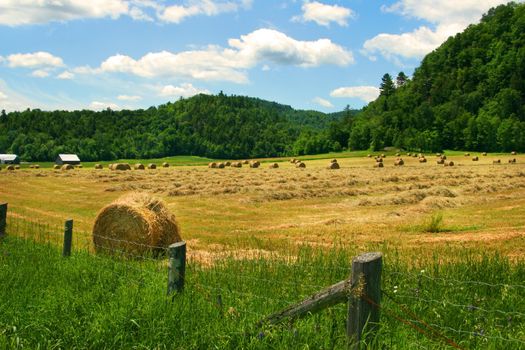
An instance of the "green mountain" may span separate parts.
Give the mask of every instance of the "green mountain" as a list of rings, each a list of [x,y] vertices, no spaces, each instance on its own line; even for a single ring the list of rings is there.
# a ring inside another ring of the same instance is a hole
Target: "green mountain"
[[[380,149],[386,146],[394,146],[411,150],[435,151],[445,149],[464,149],[482,151],[525,151],[525,4],[510,3],[492,9],[484,16],[479,24],[470,26],[462,33],[450,38],[437,49],[425,57],[410,81],[399,76],[396,83],[390,75],[385,74],[381,87],[381,94],[377,100],[369,104],[358,117],[340,125],[341,129],[348,130],[349,146],[353,149]]]
[[[42,111],[37,109],[0,114],[0,153],[12,152],[20,155],[23,160],[32,161],[54,160],[59,153],[77,153],[82,160],[109,160],[121,158],[148,158],[178,155],[196,155],[214,158],[230,158],[265,157],[326,152],[342,148],[338,141],[330,141],[328,127],[343,118],[343,114],[325,114],[320,112],[295,110],[288,106],[255,98],[220,95],[200,95],[144,110],[100,111]]]

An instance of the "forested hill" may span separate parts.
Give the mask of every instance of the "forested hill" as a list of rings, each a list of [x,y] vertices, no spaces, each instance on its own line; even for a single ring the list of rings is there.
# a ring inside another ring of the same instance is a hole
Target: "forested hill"
[[[436,50],[425,57],[410,81],[402,75],[396,79],[387,74],[383,78],[380,97],[368,105],[360,116],[342,124],[340,128],[348,131],[349,147],[356,149],[380,148],[391,146],[432,151],[444,149],[460,149],[484,151],[496,151],[525,150],[525,5],[510,3],[490,10],[477,25],[471,25],[462,33],[450,38]]]
[[[121,158],[147,158],[180,155],[195,155],[219,158],[265,157],[309,153],[318,153],[341,149],[341,145],[329,137],[329,125],[344,117],[345,113],[329,114],[313,111],[299,111],[287,106],[254,98],[220,95],[200,95],[144,110],[101,111],[95,112],[90,110],[45,112],[37,109],[0,114],[0,153],[17,153],[25,160],[54,160],[59,153],[77,153],[82,160],[109,160]]]

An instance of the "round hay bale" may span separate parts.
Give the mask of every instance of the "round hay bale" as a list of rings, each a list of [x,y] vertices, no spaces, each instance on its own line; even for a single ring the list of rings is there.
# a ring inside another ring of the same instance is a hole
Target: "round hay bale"
[[[134,164],[134,169],[137,170],[145,170],[145,166],[143,164],[139,163],[138,164]]]
[[[35,169],[39,169],[40,168],[39,164],[35,164],[34,167]]]
[[[296,163],[296,168],[306,168],[306,167],[305,163],[301,162],[297,162],[299,163]]]
[[[377,159],[376,157],[376,162],[381,163],[383,162],[383,159],[379,157]]]
[[[381,162],[377,162],[374,166],[374,168],[383,168],[384,166],[385,165]]]
[[[260,162],[258,161],[253,161],[249,163],[251,169],[252,168],[258,168],[260,166]]]
[[[103,165],[101,164],[95,164],[94,169],[103,169]]]
[[[271,163],[269,166],[269,168],[273,169],[278,168],[279,168],[279,167],[278,163]]]
[[[297,159],[295,158],[291,158],[290,161],[290,163],[295,163]]]
[[[495,160],[493,160],[493,164],[501,164],[501,160],[499,159]]]
[[[333,159],[332,158],[331,163],[337,163],[338,162],[337,159]]]
[[[213,162],[212,162],[208,164],[208,168],[217,168],[217,163]]]
[[[406,154],[409,158],[411,155],[410,151],[409,153]]]
[[[440,164],[445,164],[445,160],[441,158],[437,160],[437,164],[439,165]]]
[[[328,169],[340,169],[340,167],[338,163],[336,162],[331,162],[328,167]]]
[[[131,170],[131,166],[127,163],[116,163],[112,165],[112,169],[110,170],[121,171],[126,171]]]
[[[61,166],[61,170],[63,171],[72,170],[74,169],[74,166],[70,164],[65,164]]]
[[[512,151],[511,154],[511,155],[515,155],[518,153],[516,151]]]
[[[470,157],[470,153],[465,153],[464,155],[468,157]]]
[[[414,158],[418,158],[418,155],[414,153],[412,156]]]
[[[243,159],[242,164],[248,164],[251,163],[247,160],[244,160]]]
[[[21,168],[20,165],[16,165],[14,166],[16,170],[19,170]]]
[[[482,154],[483,156],[487,156],[487,152],[483,152]]]
[[[373,156],[370,154],[368,154],[367,157],[370,158]]]
[[[225,163],[221,162],[217,164],[217,167],[222,169],[225,168]]]
[[[240,162],[236,162],[232,163],[232,167],[241,168],[242,168],[243,165],[242,162],[238,161]]]
[[[472,156],[472,161],[479,161],[479,157],[478,156],[474,156],[473,158]]]
[[[225,166],[230,167],[231,166],[231,162],[230,161],[226,161],[228,162],[225,162]]]
[[[386,158],[386,155],[385,154],[381,154],[381,158]]]
[[[56,163],[53,167],[54,170],[60,170],[61,166],[60,168],[60,165],[56,165]]]
[[[6,170],[13,171],[15,170],[15,166],[13,165],[8,165],[6,168]]]
[[[143,193],[133,193],[121,197],[107,206],[101,209],[97,215],[93,229],[93,241],[96,253],[125,254],[132,256],[143,255],[149,253],[158,254],[170,245],[181,240],[179,228],[174,215],[169,212],[165,204],[160,200]]]
[[[399,152],[395,154],[396,157],[400,157],[400,153]]]
[[[444,162],[444,166],[454,166],[454,162],[452,161],[447,161],[449,162]]]
[[[148,164],[147,168],[150,169],[152,169],[153,170],[157,168],[156,164],[152,163],[151,163],[149,164]]]
[[[75,168],[82,168],[84,167],[80,164],[78,165],[76,165]]]
[[[424,157],[420,157],[422,158],[419,158],[419,163],[426,163],[427,161],[428,160]]]
[[[171,165],[168,164],[170,163],[164,162],[162,163],[162,167],[167,168]]]
[[[516,159],[515,158],[513,159],[509,159],[508,163],[515,164],[516,163]]]
[[[29,164],[29,168],[32,169],[35,167],[32,163],[30,166]]]
[[[446,155],[442,155],[441,157],[440,155],[440,159],[445,160],[447,159],[447,156]]]
[[[403,159],[399,158],[400,159],[396,159],[394,163],[395,166],[403,166],[404,164],[404,163]]]
[[[108,165],[108,169],[111,170],[115,170],[113,169],[114,165],[113,163],[112,163]]]
[[[420,153],[418,155],[419,159],[420,158],[424,157],[424,154]]]

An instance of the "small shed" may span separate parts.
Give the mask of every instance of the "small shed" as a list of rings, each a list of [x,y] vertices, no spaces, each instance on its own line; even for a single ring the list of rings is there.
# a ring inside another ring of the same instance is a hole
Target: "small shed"
[[[70,164],[73,165],[78,165],[80,164],[80,160],[78,156],[75,154],[59,154],[55,162],[58,165]]]
[[[17,154],[0,154],[0,164],[20,164],[20,160]]]

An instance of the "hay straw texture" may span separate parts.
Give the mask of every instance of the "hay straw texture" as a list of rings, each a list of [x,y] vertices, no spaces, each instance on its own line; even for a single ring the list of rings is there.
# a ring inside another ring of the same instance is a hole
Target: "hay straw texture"
[[[70,164],[64,164],[63,166],[62,164],[61,170],[65,171],[68,170],[73,170],[74,168],[74,166]]]
[[[181,240],[179,228],[174,215],[168,211],[167,207],[162,201],[144,193],[133,193],[122,196],[107,206],[101,209],[96,218],[93,230],[93,242],[97,253],[114,253],[134,255],[144,255],[144,253],[158,253],[171,244]]]

